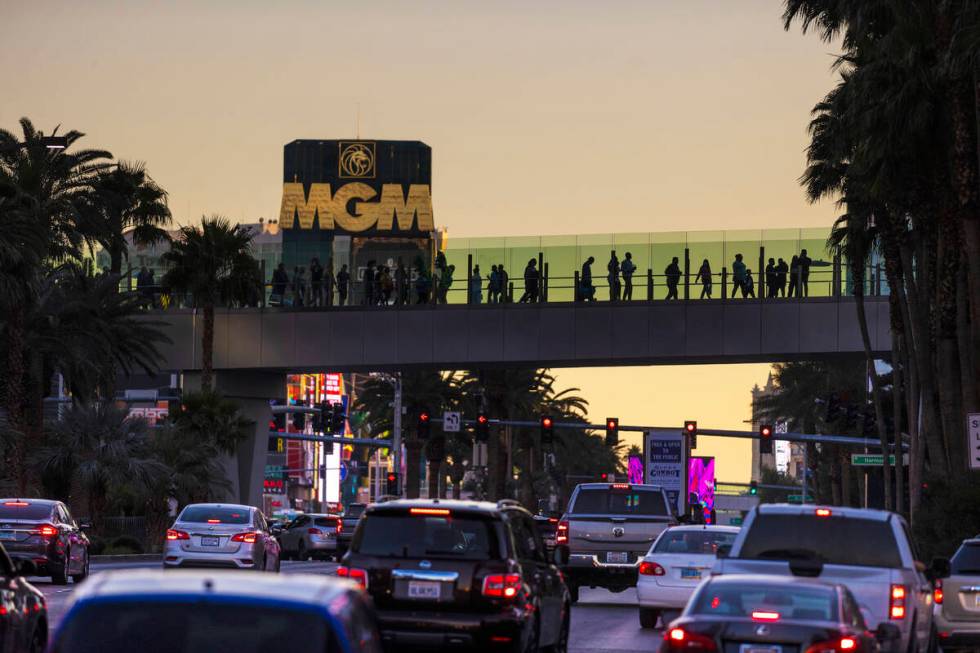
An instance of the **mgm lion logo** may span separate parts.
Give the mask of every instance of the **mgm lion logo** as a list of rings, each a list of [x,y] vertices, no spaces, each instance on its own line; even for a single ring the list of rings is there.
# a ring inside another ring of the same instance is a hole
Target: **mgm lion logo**
[[[340,141],[339,146],[339,178],[373,178],[375,174],[375,142],[348,142]]]

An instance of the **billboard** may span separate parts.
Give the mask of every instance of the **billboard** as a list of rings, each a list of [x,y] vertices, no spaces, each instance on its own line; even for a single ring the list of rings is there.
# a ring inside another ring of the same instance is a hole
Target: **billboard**
[[[663,487],[676,514],[681,515],[686,514],[686,497],[684,491],[686,487],[686,460],[687,456],[685,436],[680,429],[658,429],[646,431],[644,438],[644,462],[645,482]]]
[[[715,506],[715,457],[693,457],[689,460],[688,469],[687,489],[690,503],[698,505],[708,514]]]
[[[426,237],[434,230],[431,193],[431,147],[417,141],[323,140],[297,140],[285,145],[283,189],[279,223],[284,232],[284,243],[303,232],[326,232],[344,235]]]

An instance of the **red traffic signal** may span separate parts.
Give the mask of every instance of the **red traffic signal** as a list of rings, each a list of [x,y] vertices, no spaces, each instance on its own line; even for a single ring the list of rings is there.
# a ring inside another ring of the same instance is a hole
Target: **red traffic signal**
[[[686,434],[691,435],[697,435],[697,422],[692,420],[684,421],[684,430]]]
[[[618,445],[618,431],[619,425],[618,418],[611,417],[606,419],[606,433],[605,442],[607,446],[614,447]]]
[[[761,437],[768,438],[772,436],[772,427],[764,424],[760,426],[759,432]]]
[[[764,453],[769,454],[773,453],[773,445],[772,441],[773,431],[772,426],[768,424],[761,424],[759,428],[760,444],[760,453]]]
[[[553,427],[554,425],[552,417],[548,416],[542,416],[540,419],[540,431],[541,443],[544,445],[552,445],[554,436],[553,433]]]
[[[428,438],[430,429],[430,423],[431,417],[429,412],[423,409],[419,411],[417,421],[417,432],[420,439]]]
[[[487,425],[489,420],[487,416],[483,414],[479,414],[477,417],[477,422],[479,426]]]
[[[420,423],[428,423],[430,420],[430,416],[428,412],[423,411],[419,415],[419,419]]]
[[[541,422],[541,426],[544,428],[552,428],[553,426],[553,421],[551,417],[542,417]]]

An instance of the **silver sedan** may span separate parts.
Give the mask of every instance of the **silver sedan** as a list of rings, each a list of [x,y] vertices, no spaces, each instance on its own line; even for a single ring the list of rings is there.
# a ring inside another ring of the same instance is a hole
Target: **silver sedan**
[[[247,569],[278,572],[280,565],[280,546],[271,533],[265,518],[259,510],[250,506],[231,504],[192,504],[185,507],[166,534],[163,557],[163,568],[218,568]]]

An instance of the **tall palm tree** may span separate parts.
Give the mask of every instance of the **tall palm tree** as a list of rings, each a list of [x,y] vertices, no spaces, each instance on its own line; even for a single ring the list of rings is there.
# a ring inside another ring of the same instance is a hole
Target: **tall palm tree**
[[[148,246],[167,239],[167,233],[164,229],[171,221],[171,213],[167,205],[167,193],[156,184],[146,171],[144,163],[121,162],[116,166],[97,175],[93,181],[91,192],[86,194],[83,209],[86,230],[92,239],[108,252],[110,259],[109,272],[118,276],[122,271],[122,260],[128,257],[127,236],[131,237],[133,244],[140,246]]]
[[[201,389],[211,390],[213,377],[214,329],[214,310],[216,306],[235,302],[244,303],[251,300],[260,283],[258,265],[251,251],[252,233],[247,227],[232,224],[222,216],[203,217],[200,228],[190,226],[182,227],[170,250],[160,257],[169,267],[162,280],[163,285],[178,293],[187,294],[195,307],[203,309]]]

